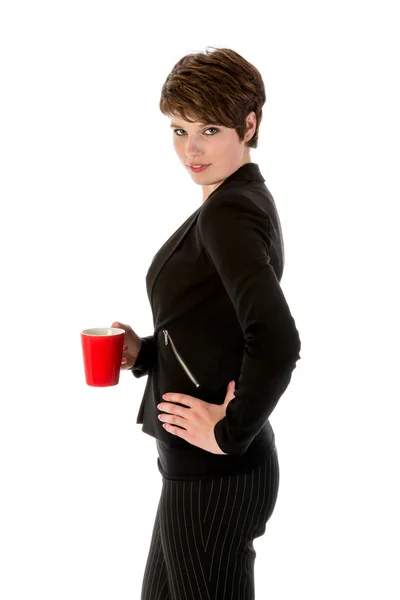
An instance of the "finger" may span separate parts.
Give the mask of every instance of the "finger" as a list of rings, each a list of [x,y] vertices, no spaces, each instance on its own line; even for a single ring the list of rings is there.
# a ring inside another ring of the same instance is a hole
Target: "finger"
[[[235,386],[235,381],[231,381],[228,385],[227,387],[227,391],[225,399],[225,402],[227,402],[235,398],[234,390]]]
[[[178,393],[169,392],[162,395],[162,398],[168,402],[170,402],[182,404],[191,408],[196,402],[202,402],[201,400],[192,396],[184,394]]]

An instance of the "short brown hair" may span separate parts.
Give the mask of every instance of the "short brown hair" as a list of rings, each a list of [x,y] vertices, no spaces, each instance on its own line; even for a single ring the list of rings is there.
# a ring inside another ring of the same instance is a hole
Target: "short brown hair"
[[[186,55],[177,62],[163,85],[159,108],[164,115],[181,117],[189,122],[215,123],[236,130],[240,140],[243,141],[246,130],[246,117],[250,112],[255,111],[257,123],[253,137],[244,144],[248,147],[256,148],[258,144],[258,132],[262,117],[262,107],[266,100],[265,88],[261,75],[257,69],[234,50],[226,48],[216,49],[208,45],[204,52],[191,53]],[[207,48],[213,48],[214,52],[208,53]]]

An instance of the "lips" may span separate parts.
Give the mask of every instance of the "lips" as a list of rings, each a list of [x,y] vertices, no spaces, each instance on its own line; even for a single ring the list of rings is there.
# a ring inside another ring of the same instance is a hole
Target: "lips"
[[[189,169],[190,168],[192,172],[198,173],[203,171],[209,167],[211,165],[204,164],[206,165],[203,165],[196,167],[192,165],[189,165]]]

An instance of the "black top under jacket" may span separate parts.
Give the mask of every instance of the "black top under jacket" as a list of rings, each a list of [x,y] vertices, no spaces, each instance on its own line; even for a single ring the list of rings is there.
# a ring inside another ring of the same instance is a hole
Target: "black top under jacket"
[[[280,285],[284,266],[284,244],[276,205],[256,163],[246,163],[224,180],[162,246],[153,259],[146,276],[147,292],[153,315],[154,335],[142,338],[142,346],[132,371],[135,377],[149,376],[137,417],[143,432],[156,438],[159,455],[158,468],[164,476],[177,479],[190,479],[219,474],[249,471],[274,448],[275,436],[268,419],[288,385],[300,356],[301,342],[297,328]],[[230,380],[235,380],[235,398],[228,404],[225,417],[215,425],[214,432],[217,444],[226,455],[219,455],[208,452],[165,430],[157,416],[161,412],[157,407],[166,391],[187,394],[215,404],[223,404]]]

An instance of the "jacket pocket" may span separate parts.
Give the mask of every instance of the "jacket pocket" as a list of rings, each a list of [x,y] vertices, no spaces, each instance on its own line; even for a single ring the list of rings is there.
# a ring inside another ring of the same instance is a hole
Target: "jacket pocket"
[[[165,343],[166,346],[169,345],[171,346],[173,353],[184,371],[189,378],[196,387],[200,387],[200,383],[196,379],[179,353],[172,339],[167,330],[164,329],[163,331]]]

